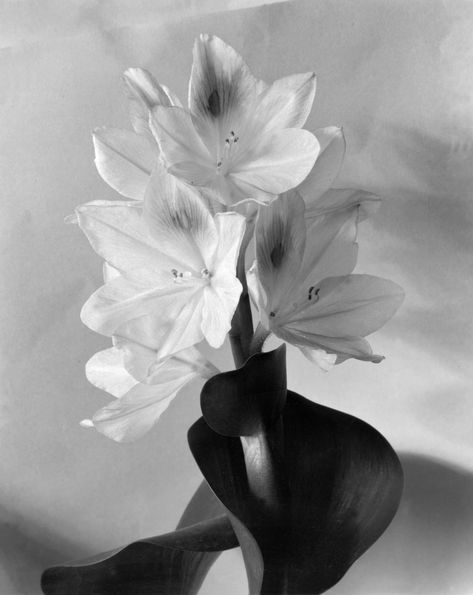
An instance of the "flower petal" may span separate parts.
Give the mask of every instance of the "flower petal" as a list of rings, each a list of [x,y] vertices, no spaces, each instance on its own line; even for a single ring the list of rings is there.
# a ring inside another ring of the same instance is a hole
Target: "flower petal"
[[[110,128],[103,128],[94,130],[93,139],[95,151],[95,163],[98,171],[105,182],[122,195],[139,201],[143,198],[148,179],[159,156],[158,148],[147,138],[132,131]]]
[[[190,270],[199,275],[204,268],[210,267],[218,242],[218,236],[215,224],[212,217],[198,194],[169,174],[162,168],[157,168],[151,179],[145,198],[144,209],[144,216],[154,237],[158,240],[164,252],[172,254],[187,266],[186,271]]]
[[[235,274],[237,261],[239,254],[241,243],[245,232],[246,220],[243,216],[235,212],[228,212],[224,213],[219,213],[215,216],[214,220],[218,236],[218,244],[213,257],[212,269],[217,276],[220,271]]]
[[[316,162],[310,173],[302,183],[298,189],[306,202],[308,209],[315,208],[322,195],[331,188],[341,168],[344,158],[346,150],[346,144],[342,128],[332,126],[316,130],[315,134],[320,144],[320,152]]]
[[[118,201],[96,201],[78,206],[75,211],[77,223],[85,234],[94,250],[112,266],[124,271],[140,268],[164,269],[170,271],[177,262],[174,258],[168,256],[161,251],[159,242],[153,238],[144,224],[141,214],[141,206],[136,203],[125,204]]]
[[[121,333],[117,331],[126,323],[146,315],[152,315],[162,320],[164,328],[173,323],[173,319],[182,307],[199,289],[201,285],[197,285],[190,280],[180,284],[173,282],[171,273],[158,273],[147,269],[133,271],[112,280],[100,288],[87,300],[81,311],[81,319],[85,325],[95,331],[108,336]],[[128,337],[141,343],[139,338]]]
[[[314,334],[329,337],[348,337],[352,338],[363,337],[372,333],[380,328],[392,317],[403,301],[404,293],[401,287],[391,281],[368,275],[349,275],[344,277],[333,277],[325,279],[319,284],[315,292],[318,298],[307,303],[307,307],[302,310],[285,323],[286,328],[306,334]]]
[[[237,186],[240,181],[263,191],[278,195],[300,184],[310,171],[317,157],[319,149],[319,144],[315,136],[306,130],[291,129],[277,131],[263,136],[258,144],[254,147],[253,151],[247,151],[234,165],[228,175]]]
[[[124,352],[116,346],[96,353],[86,364],[86,376],[90,383],[98,388],[107,392],[118,398],[123,396],[137,384],[137,380],[124,368]]]
[[[176,395],[180,388],[190,380],[186,378],[181,381],[175,381],[161,385],[138,384],[124,396],[100,409],[93,415],[92,420],[94,427],[102,434],[118,442],[130,442],[140,438],[151,429]]]
[[[130,68],[125,71],[123,76],[130,105],[130,117],[134,128],[137,133],[146,135],[152,138],[149,125],[149,114],[151,109],[157,105],[161,105],[165,107],[177,106],[181,106],[179,100],[165,87],[159,84],[148,71],[138,68]]]
[[[219,274],[212,283],[210,287],[206,287],[204,291],[204,298],[202,314],[202,331],[206,339],[210,346],[217,348],[223,344],[226,335],[231,327],[231,321],[237,306],[242,289],[241,283],[234,275],[228,274]]]
[[[194,347],[190,347],[163,359],[157,359],[157,351],[134,342],[121,340],[118,344],[123,353],[123,364],[127,371],[137,380],[146,384],[159,384],[174,381],[186,374],[197,375],[207,379],[219,371]]]
[[[209,177],[213,172],[212,167],[216,167],[206,147],[197,133],[192,122],[190,114],[182,108],[157,106],[152,110],[150,118],[150,127],[158,142],[165,163],[167,167],[177,166],[182,163],[193,163],[196,167],[189,171],[189,165],[183,167],[183,175],[187,172],[187,177],[182,178],[190,184],[198,184],[192,176],[200,170],[199,179],[208,173]]]
[[[355,205],[348,209],[334,211],[314,218],[307,223],[307,240],[303,262],[299,273],[298,284],[303,286],[301,291],[306,292],[311,284],[317,283],[326,277],[332,277],[344,275],[348,275],[356,265],[358,246],[356,242],[358,217],[358,207]]]
[[[194,44],[192,68],[189,87],[189,108],[194,116],[194,123],[201,136],[205,138],[208,133],[208,126],[213,127],[216,121],[220,122],[227,135],[231,131],[234,122],[248,116],[248,110],[252,105],[259,87],[258,82],[251,73],[247,65],[236,51],[217,37],[205,34],[201,34]]]
[[[259,279],[268,297],[267,309],[272,311],[280,309],[288,292],[292,291],[303,259],[306,239],[306,229],[304,217],[304,201],[295,193],[289,193],[280,197],[270,205],[259,209],[255,233],[256,245],[256,253]]]
[[[261,93],[257,99],[257,106],[253,116],[255,120],[260,119],[264,124],[265,130],[292,128],[299,128],[303,126],[311,111],[316,89],[316,78],[313,72],[290,75],[277,80]]]

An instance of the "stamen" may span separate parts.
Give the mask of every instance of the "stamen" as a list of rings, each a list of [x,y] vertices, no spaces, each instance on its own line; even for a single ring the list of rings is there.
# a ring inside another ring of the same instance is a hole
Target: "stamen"
[[[275,312],[271,311],[269,314],[270,317],[273,318],[276,316]]]
[[[316,303],[319,299],[319,296],[320,288],[317,288],[315,292],[314,293],[315,286],[311,286],[309,289],[308,298],[309,302],[313,298],[315,298]]]

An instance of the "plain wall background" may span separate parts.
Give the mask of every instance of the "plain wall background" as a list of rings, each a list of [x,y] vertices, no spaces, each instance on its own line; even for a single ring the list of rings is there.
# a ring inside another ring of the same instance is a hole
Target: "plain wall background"
[[[269,81],[289,73],[313,70],[318,74],[318,90],[308,129],[335,124],[344,126],[348,147],[346,162],[337,185],[364,187],[385,199],[375,218],[361,225],[359,271],[390,278],[404,286],[408,297],[401,311],[371,341],[376,352],[388,356],[379,366],[351,360],[325,375],[290,349],[289,386],[315,400],[357,415],[377,427],[404,456],[407,489],[398,517],[376,546],[362,558],[332,592],[339,595],[473,594],[473,433],[472,358],[473,6],[472,2],[428,0],[305,0],[232,11],[259,2],[86,1],[4,1],[0,3],[0,100],[1,290],[0,495],[0,593],[7,595],[37,594],[40,572],[46,566],[110,549],[138,538],[171,530],[201,478],[186,445],[186,429],[198,416],[198,383],[181,393],[152,433],[133,445],[118,445],[77,425],[110,398],[86,382],[84,362],[109,343],[80,324],[79,307],[101,282],[101,264],[78,229],[62,223],[76,205],[89,200],[119,198],[99,177],[94,167],[91,131],[97,126],[129,127],[120,75],[130,65],[146,68],[185,99],[195,36],[202,31],[219,35],[244,56],[256,76]],[[206,595],[246,594],[246,580],[239,551],[222,554],[201,591]],[[213,359],[221,368],[231,367],[227,347]]]

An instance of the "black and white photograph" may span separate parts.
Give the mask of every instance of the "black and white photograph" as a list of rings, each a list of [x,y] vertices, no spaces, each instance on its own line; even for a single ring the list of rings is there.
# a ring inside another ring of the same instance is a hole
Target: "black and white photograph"
[[[0,595],[473,595],[473,1],[461,0],[0,0],[0,142],[1,234],[0,547]]]

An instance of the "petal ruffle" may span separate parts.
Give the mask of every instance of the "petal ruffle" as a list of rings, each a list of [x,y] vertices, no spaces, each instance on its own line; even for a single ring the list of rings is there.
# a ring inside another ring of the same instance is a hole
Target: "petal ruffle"
[[[158,148],[146,137],[131,131],[112,128],[101,128],[94,131],[93,140],[95,151],[95,164],[100,175],[111,187],[124,196],[137,200],[143,199],[149,177],[159,157]]]

